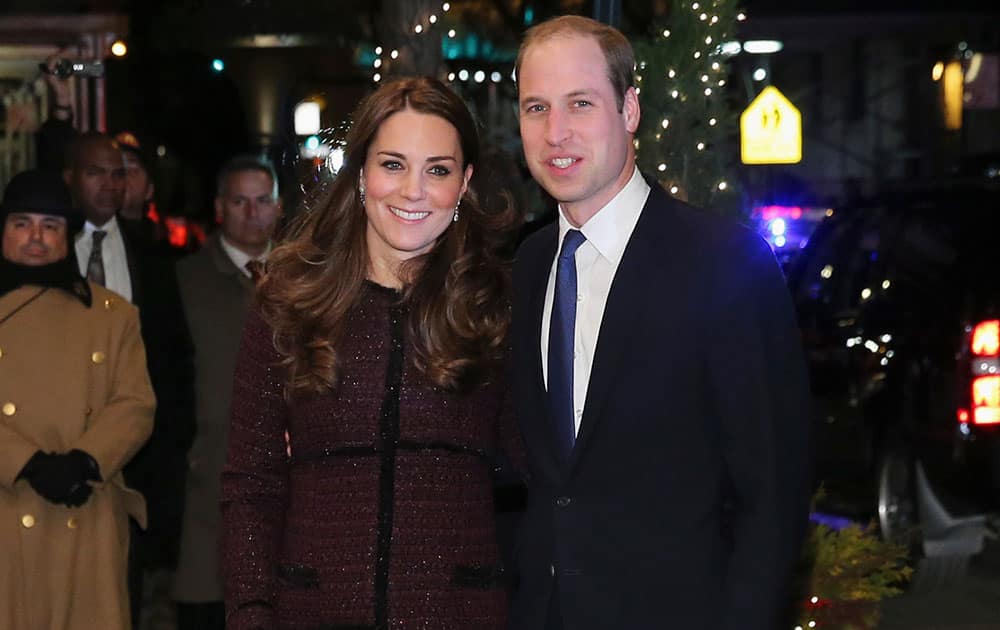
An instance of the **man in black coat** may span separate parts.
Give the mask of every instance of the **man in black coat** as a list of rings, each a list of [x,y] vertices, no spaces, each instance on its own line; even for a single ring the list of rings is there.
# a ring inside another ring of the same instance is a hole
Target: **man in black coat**
[[[526,239],[514,265],[513,378],[518,413],[531,465],[528,504],[517,543],[519,588],[513,602],[509,627],[519,630],[681,629],[686,630],[774,630],[790,596],[786,586],[806,528],[810,483],[810,417],[806,373],[790,299],[769,246],[750,231],[679,201],[644,179],[635,166],[634,135],[641,119],[630,44],[617,30],[583,17],[562,17],[530,29],[520,49],[517,66],[521,134],[527,164],[537,182],[559,202],[559,221]]]
[[[130,562],[130,586],[134,619],[138,613],[141,590],[141,569],[172,569],[176,563],[184,490],[185,456],[194,434],[193,349],[183,312],[173,262],[143,246],[139,237],[123,226],[117,216],[123,201],[126,172],[122,152],[116,142],[105,134],[87,133],[76,137],[69,146],[63,177],[72,192],[74,202],[86,218],[84,229],[77,235],[75,246],[81,273],[90,280],[118,293],[138,307],[149,372],[157,401],[154,429],[149,441],[124,469],[127,484],[143,493],[148,505],[148,530],[135,535]]]

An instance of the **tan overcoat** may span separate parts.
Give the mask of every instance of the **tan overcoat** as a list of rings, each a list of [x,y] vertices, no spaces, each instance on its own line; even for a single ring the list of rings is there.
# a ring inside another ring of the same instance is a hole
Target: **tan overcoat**
[[[92,283],[93,303],[90,308],[63,290],[27,286],[0,297],[0,589],[0,628],[15,630],[129,629],[129,610],[126,583],[129,514],[145,527],[145,504],[141,495],[125,486],[120,469],[148,438],[152,428],[155,399],[149,381],[136,308],[117,295]],[[69,508],[44,501],[24,480],[14,480],[36,450],[64,452],[77,448],[95,457],[105,482],[96,484],[89,500],[80,508]]]

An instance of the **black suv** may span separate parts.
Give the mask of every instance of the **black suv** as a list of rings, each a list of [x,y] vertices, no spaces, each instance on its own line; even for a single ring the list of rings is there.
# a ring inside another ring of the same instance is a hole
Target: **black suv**
[[[829,212],[787,271],[808,358],[817,413],[818,472],[828,491],[827,509],[862,519],[876,517],[884,536],[912,542],[924,557],[919,575],[928,583],[953,578],[982,547],[988,516],[1000,507],[1000,273],[1000,186],[981,183],[895,192]]]

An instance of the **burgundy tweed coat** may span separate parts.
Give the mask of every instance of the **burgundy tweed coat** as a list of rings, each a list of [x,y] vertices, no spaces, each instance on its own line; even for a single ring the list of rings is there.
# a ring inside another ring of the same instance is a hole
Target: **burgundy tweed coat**
[[[412,345],[403,336],[403,311],[396,292],[368,282],[358,304],[349,315],[345,336],[338,347],[342,379],[334,392],[300,397],[287,405],[283,396],[283,378],[269,328],[255,312],[249,316],[236,369],[228,456],[223,475],[223,574],[229,630],[262,629],[501,629],[506,621],[506,599],[494,524],[491,474],[494,455],[499,449],[518,461],[524,451],[504,399],[507,393],[501,371],[466,395],[442,391],[422,375],[409,360]]]

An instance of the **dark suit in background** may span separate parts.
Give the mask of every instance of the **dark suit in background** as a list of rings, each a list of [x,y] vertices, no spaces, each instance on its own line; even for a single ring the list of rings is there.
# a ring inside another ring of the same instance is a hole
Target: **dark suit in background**
[[[196,350],[196,437],[188,456],[188,483],[186,491],[180,555],[173,593],[174,599],[183,602],[222,601],[223,597],[219,564],[221,528],[221,473],[225,460],[233,377],[242,332],[253,289],[252,280],[238,269],[222,247],[217,233],[208,240],[202,250],[178,263],[178,275],[186,317],[190,327]]]

